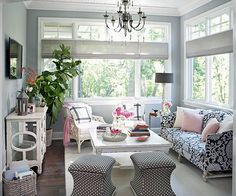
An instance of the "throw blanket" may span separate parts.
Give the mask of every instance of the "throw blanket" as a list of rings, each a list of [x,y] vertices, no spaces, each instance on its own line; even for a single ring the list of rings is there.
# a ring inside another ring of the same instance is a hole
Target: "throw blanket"
[[[70,141],[70,134],[69,136],[71,127],[72,119],[70,117],[66,117],[65,119],[64,126],[64,137],[63,142],[64,146],[68,146],[68,145]]]

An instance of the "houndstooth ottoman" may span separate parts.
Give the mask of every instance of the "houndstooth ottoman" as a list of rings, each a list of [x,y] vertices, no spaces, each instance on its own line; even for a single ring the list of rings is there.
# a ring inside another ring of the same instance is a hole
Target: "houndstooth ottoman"
[[[72,176],[73,176],[74,182],[74,186],[72,194],[72,196],[110,196],[114,194],[115,192],[116,187],[112,184],[111,178],[111,174],[112,168],[116,160],[111,157],[98,155],[84,155],[79,158],[74,162],[70,165],[68,169]]]
[[[134,177],[130,183],[132,191],[133,191],[135,195],[140,196],[174,196],[175,194],[172,190],[171,188],[170,181],[171,174],[173,170],[174,170],[176,166],[174,162],[163,152],[149,152],[147,153],[138,153],[131,155],[131,159],[134,165],[135,173]]]

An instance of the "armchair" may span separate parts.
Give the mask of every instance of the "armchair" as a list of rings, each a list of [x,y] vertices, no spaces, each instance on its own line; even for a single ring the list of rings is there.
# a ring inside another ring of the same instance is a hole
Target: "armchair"
[[[80,154],[81,148],[81,144],[86,140],[90,140],[90,136],[89,131],[92,129],[94,129],[101,124],[105,123],[103,117],[99,116],[92,115],[92,108],[88,105],[84,103],[67,103],[63,105],[64,115],[64,138],[63,142],[65,146],[70,142],[70,138],[76,140],[78,147],[78,151]]]

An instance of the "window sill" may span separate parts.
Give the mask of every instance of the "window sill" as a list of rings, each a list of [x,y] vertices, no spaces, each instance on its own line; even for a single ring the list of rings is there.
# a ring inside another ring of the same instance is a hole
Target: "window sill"
[[[216,105],[204,102],[199,102],[191,100],[185,100],[183,101],[184,105],[193,107],[197,107],[200,108],[198,107],[205,109],[217,109],[227,111],[233,112],[233,109],[228,106]]]
[[[132,103],[149,104],[161,104],[162,101],[161,98],[157,97],[150,97],[148,98],[144,97],[138,98],[134,97],[116,98],[107,98],[109,97],[104,98],[100,97],[101,98],[79,98],[74,100],[72,99],[66,99],[65,102],[84,102],[90,105],[116,105],[126,103]]]

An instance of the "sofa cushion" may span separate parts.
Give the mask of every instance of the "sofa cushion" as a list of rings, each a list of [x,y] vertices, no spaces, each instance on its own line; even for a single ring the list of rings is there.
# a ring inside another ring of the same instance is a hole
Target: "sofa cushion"
[[[181,128],[182,126],[183,117],[184,111],[187,111],[195,113],[199,113],[199,110],[192,109],[183,107],[177,107],[176,117],[175,122],[173,126],[173,127],[177,128]]]
[[[229,115],[226,117],[225,118],[220,124],[220,128],[219,128],[217,133],[221,133],[231,130],[233,130],[233,116]]]
[[[203,124],[202,128],[203,130],[206,126],[208,121],[212,118],[216,118],[218,121],[219,122],[223,121],[225,118],[225,117],[229,115],[229,113],[222,111],[213,111],[211,112],[210,112],[204,115],[203,120]]]
[[[188,131],[192,132],[201,133],[202,125],[202,116],[198,114],[193,113],[188,111],[183,111],[183,118],[182,123],[181,130]]]
[[[220,127],[220,123],[218,122],[216,118],[213,118],[209,120],[206,126],[203,130],[202,135],[202,140],[203,142],[206,141],[208,135],[213,134],[215,134],[219,128]]]
[[[172,128],[174,124],[176,117],[176,113],[170,112],[172,113],[170,113],[167,115],[163,115],[161,119],[161,127]]]

